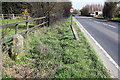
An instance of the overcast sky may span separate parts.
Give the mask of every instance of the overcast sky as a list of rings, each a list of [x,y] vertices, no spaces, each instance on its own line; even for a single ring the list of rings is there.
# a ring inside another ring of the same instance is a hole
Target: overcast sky
[[[80,9],[84,6],[88,4],[104,4],[105,0],[71,0],[73,5],[73,8],[78,9]]]

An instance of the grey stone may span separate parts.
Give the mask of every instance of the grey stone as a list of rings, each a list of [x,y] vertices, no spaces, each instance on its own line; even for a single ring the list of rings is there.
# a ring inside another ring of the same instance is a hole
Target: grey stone
[[[13,37],[13,41],[12,52],[11,58],[14,59],[18,59],[24,56],[24,48],[23,50],[24,46],[23,43],[24,39],[22,35],[18,34],[17,34]]]

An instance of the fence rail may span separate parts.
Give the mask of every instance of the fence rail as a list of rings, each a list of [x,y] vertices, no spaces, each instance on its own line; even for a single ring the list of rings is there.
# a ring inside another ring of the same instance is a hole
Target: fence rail
[[[41,18],[36,18],[31,20],[27,20],[18,22],[6,24],[0,25],[0,29],[2,27],[5,27],[15,25],[27,22],[38,20],[47,18],[45,17],[39,17]]]
[[[22,14],[0,14],[1,18],[3,19],[10,18],[14,19],[22,17]]]
[[[21,21],[19,22],[6,24],[0,25],[1,30],[3,28],[5,28],[9,26],[13,26],[14,24],[15,28],[15,33],[14,35],[4,38],[4,35],[2,35],[2,39],[0,39],[0,43],[1,43],[7,40],[12,39],[15,34],[22,34],[25,33],[27,34],[28,32],[40,26],[44,26],[44,25],[48,24],[47,17],[45,16],[46,17],[35,18],[30,20],[29,21],[27,16],[25,21]],[[34,26],[35,27],[29,28],[29,24],[28,23],[32,21],[36,21],[37,20],[42,20],[42,23],[39,24]],[[20,32],[18,33],[19,24],[21,24],[22,23],[26,23],[26,27],[25,25],[26,29],[26,30],[22,32]],[[44,19],[45,19],[45,20],[44,21]]]

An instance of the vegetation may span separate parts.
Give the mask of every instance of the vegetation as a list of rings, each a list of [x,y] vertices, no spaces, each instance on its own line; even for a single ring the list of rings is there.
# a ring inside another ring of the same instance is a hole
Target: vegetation
[[[40,17],[47,16],[49,23],[49,25],[51,25],[55,23],[57,21],[65,18],[70,16],[70,14],[69,10],[72,6],[71,2],[58,2],[60,3],[56,2],[3,2],[2,5],[3,14],[21,14],[26,12],[27,10],[27,14],[29,14],[32,18],[36,18]],[[38,19],[37,23],[41,23],[40,19],[39,21]]]
[[[115,21],[116,21],[115,17],[116,18],[120,18],[120,1],[118,2],[110,2],[107,0],[106,1],[104,5],[103,12],[103,16],[104,18],[113,19],[114,20],[115,18]],[[118,19],[117,21],[119,21]]]
[[[118,2],[110,2],[106,0],[105,5],[104,3],[103,13],[103,17],[96,17],[94,18],[100,19],[104,19],[112,21],[116,21],[119,22],[120,20],[120,4],[119,6],[120,2],[120,1]]]
[[[93,17],[99,19],[103,19],[111,21],[119,22],[120,20],[120,18],[115,18],[109,19],[102,17]]]
[[[2,14],[20,14],[26,9],[28,9],[29,13],[31,12],[31,5],[29,3],[25,2],[2,2]]]
[[[93,13],[95,11],[102,11],[103,7],[103,5],[99,4],[90,4],[92,5],[87,5],[80,10],[81,11],[81,15],[86,16],[90,16],[90,13]]]
[[[5,37],[6,37],[14,35],[15,33],[16,26],[6,26],[8,27],[1,29],[3,28],[0,28],[1,32],[3,29],[4,33],[3,32],[4,36]],[[4,24],[13,23],[21,21],[22,21],[26,20],[24,18],[20,18],[18,19],[3,19],[1,23]],[[26,23],[23,23],[19,24],[18,32],[21,32],[26,30]],[[33,27],[35,22],[29,22],[29,26],[30,28]]]
[[[106,19],[103,17],[95,17],[93,18],[102,19]]]
[[[70,19],[67,20],[67,21],[58,25],[56,25],[48,27],[42,27],[31,32],[29,32],[29,36],[24,42],[24,54],[26,54],[26,56],[21,59],[14,61],[11,60],[8,56],[8,54],[3,54],[3,73],[4,71],[3,77],[6,78],[12,77],[15,78],[39,78],[37,77],[44,78],[108,78],[110,77],[107,71],[100,60],[95,52],[85,37],[83,33],[79,30],[78,26],[74,23],[75,27],[75,28],[77,31],[80,39],[79,41],[75,40],[74,39],[70,26]]]
[[[99,16],[103,16],[106,20],[107,19],[116,21],[116,17],[117,18],[120,18],[120,1],[118,2],[110,2],[109,0],[105,0],[107,1],[104,3],[104,7],[103,5],[97,4],[87,5],[80,10],[81,11],[81,15],[86,16],[90,16],[90,13],[93,13],[95,11],[102,11],[103,13],[103,14]],[[120,20],[118,19],[117,19],[118,22]],[[114,19],[115,19],[115,20],[114,20]]]
[[[89,16],[89,8],[85,7],[81,9],[81,15],[85,16]]]
[[[114,18],[111,20],[116,21],[120,21],[120,18]]]
[[[118,6],[115,11],[115,17],[120,18],[120,6]],[[120,2],[119,3],[120,5]]]
[[[38,2],[34,3],[31,3],[32,7],[32,16],[34,17],[47,16],[48,17],[49,25],[56,23],[55,22],[70,16],[70,12],[69,11],[72,6],[71,2],[58,2],[60,3],[56,2]],[[40,6],[40,8],[37,7]],[[40,23],[40,21],[37,22]]]
[[[29,2],[22,3],[22,2],[15,3],[9,2],[11,3],[4,2],[2,3],[3,9],[3,14],[18,14],[25,13],[29,14],[33,18],[37,18],[43,16],[47,16],[50,25],[62,19],[64,22],[60,23],[57,25],[46,27],[40,27],[29,32],[27,37],[25,37],[26,35],[22,35],[26,38],[24,40],[24,50],[22,51],[25,56],[20,59],[12,60],[10,56],[9,55],[11,48],[14,48],[12,42],[13,44],[12,40],[8,40],[4,43],[2,47],[3,47],[3,78],[54,78],[109,78],[110,76],[106,69],[97,55],[85,37],[83,33],[79,30],[78,26],[74,23],[76,29],[78,33],[78,35],[80,39],[79,41],[75,40],[74,39],[70,26],[70,20],[69,18],[66,22],[65,18],[69,17],[70,15],[69,9],[72,7],[71,2],[59,2],[61,3],[53,2],[33,2],[29,3]],[[8,32],[10,33],[4,36],[7,37],[13,35],[15,30],[15,26],[9,26],[2,32]],[[9,19],[3,20],[3,24],[21,21],[21,20],[25,20],[23,19],[13,19],[15,20]],[[25,27],[25,24],[20,24],[19,27],[19,31],[24,31]],[[33,26],[34,22],[32,22],[30,26],[31,27]],[[37,21],[37,24],[42,22],[41,21]],[[16,8],[21,8],[19,9]]]
[[[73,10],[73,14],[80,14],[79,10],[75,9]]]
[[[116,9],[117,3],[118,2],[105,2],[105,4],[103,10],[103,17],[106,18],[110,19],[114,17],[115,7]]]
[[[16,19],[3,19],[1,23],[4,24],[13,23],[25,20],[26,19],[20,18]]]

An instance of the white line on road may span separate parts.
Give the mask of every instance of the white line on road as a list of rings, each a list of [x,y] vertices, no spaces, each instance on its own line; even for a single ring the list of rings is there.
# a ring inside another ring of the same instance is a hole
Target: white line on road
[[[91,19],[93,17],[78,17],[76,18],[80,18],[83,19],[81,18],[86,19]]]
[[[94,21],[96,23],[100,23],[102,22]]]
[[[106,50],[96,41],[86,29],[76,20],[77,22],[81,27],[90,37],[96,44],[97,46],[98,44],[98,46],[105,54],[108,59],[114,64],[117,69],[120,69],[120,67],[118,65],[107,52],[108,51],[104,51]]]
[[[103,24],[112,28],[117,28],[115,26],[104,23]]]
[[[112,25],[108,25],[111,26],[109,27],[116,28],[116,27]]]
[[[117,28],[115,26],[104,23],[101,23],[112,28]],[[102,22],[94,21],[96,23],[100,23]]]
[[[109,24],[104,23],[103,24],[107,26]]]

